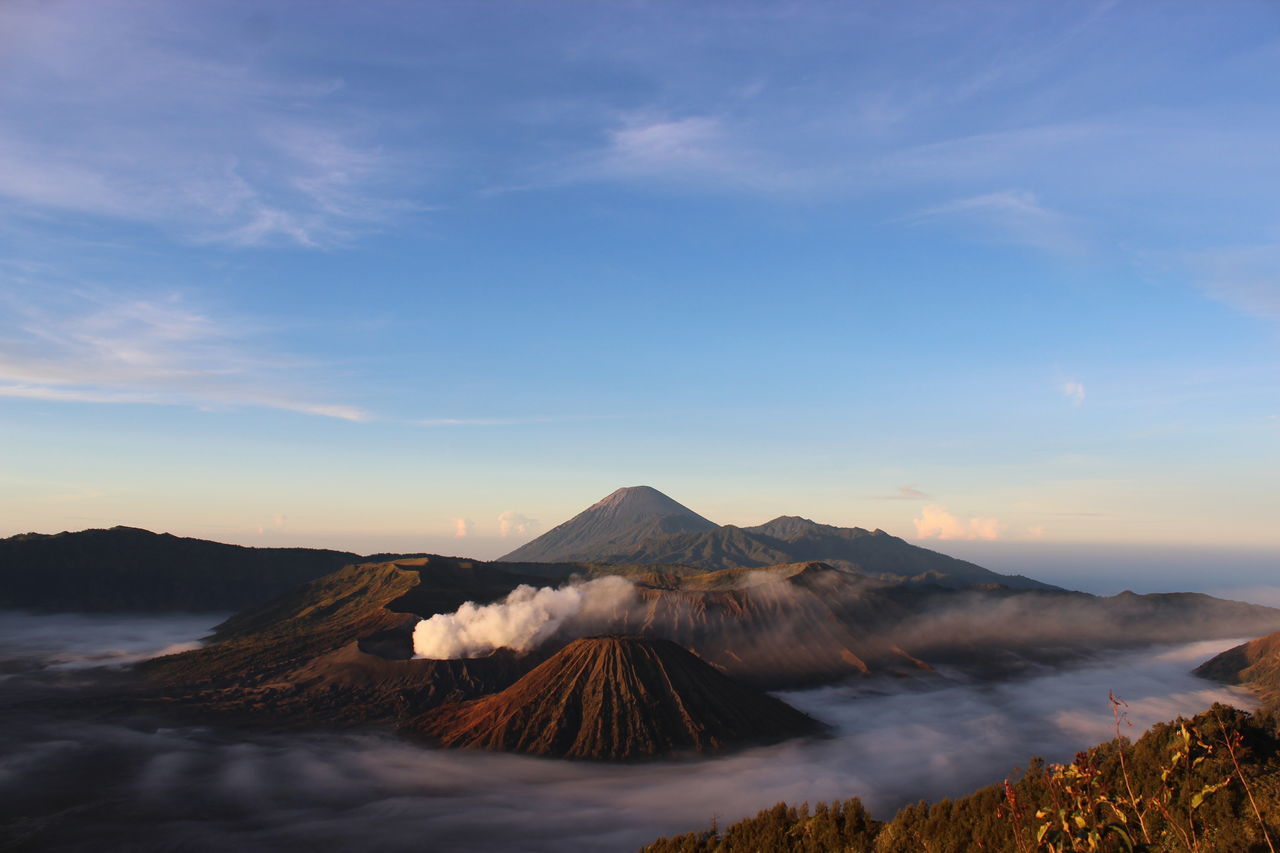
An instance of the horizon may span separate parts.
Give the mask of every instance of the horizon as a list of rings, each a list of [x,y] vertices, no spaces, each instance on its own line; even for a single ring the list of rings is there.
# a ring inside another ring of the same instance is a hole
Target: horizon
[[[916,539],[881,530],[911,544],[961,559],[1005,575],[1023,575],[1065,588],[1106,596],[1125,591],[1143,593],[1196,592],[1280,608],[1280,586],[1274,585],[1275,554],[1268,549],[1167,546],[1163,548],[1131,544],[1066,543],[1047,541],[1021,542]],[[210,540],[249,547],[316,548],[351,552],[362,556],[391,553],[429,553],[444,557],[496,561],[567,521],[569,516],[537,530],[520,533],[509,539],[457,539],[477,546],[472,551],[432,551],[410,547],[367,547],[381,540],[373,540],[364,547],[349,547],[340,540],[321,542],[282,539],[279,543],[264,545],[253,537]],[[574,517],[617,493],[637,489],[650,489],[669,499],[675,499],[651,485],[620,487],[574,513]],[[785,513],[752,523],[731,526],[752,527],[780,518],[797,517],[823,525],[828,522]],[[136,525],[123,524],[94,529],[110,529],[117,526],[159,534],[188,536],[182,532],[141,528]],[[73,533],[81,531],[23,531],[38,534]],[[1214,565],[1219,574],[1206,576],[1204,566]],[[699,515],[695,508],[683,507]]]
[[[646,482],[717,523],[753,526],[784,514],[887,533],[987,567],[1085,590],[1245,589],[1280,604],[1274,484],[1280,450],[1280,228],[1270,187],[1280,184],[1280,109],[1266,81],[1280,76],[1276,6],[1258,1],[1161,9],[1102,1],[1062,7],[988,2],[931,6],[712,4],[686,9],[506,5],[498,16],[461,4],[226,3],[222,5],[16,1],[0,6],[0,231],[0,536],[123,525],[244,545],[429,552],[492,559],[544,533],[626,482]]]

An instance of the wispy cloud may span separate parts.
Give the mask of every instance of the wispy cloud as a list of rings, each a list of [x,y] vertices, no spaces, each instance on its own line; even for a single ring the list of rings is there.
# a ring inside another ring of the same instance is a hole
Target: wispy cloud
[[[912,501],[929,499],[931,496],[921,491],[913,486],[899,486],[898,494],[893,495],[877,496],[875,500],[910,500]]]
[[[930,505],[923,508],[920,517],[912,520],[919,539],[962,540],[998,540],[1006,526],[997,519],[986,517],[975,517],[962,521],[944,507],[937,505]]]
[[[257,406],[354,421],[369,420],[369,414],[358,407],[314,399],[306,390],[306,365],[289,357],[255,349],[240,328],[247,324],[221,321],[208,312],[191,306],[178,294],[125,297],[85,291],[56,294],[42,306],[0,291],[0,304],[7,308],[8,321],[0,321],[0,397],[65,402],[180,405],[196,407]]]
[[[1204,288],[1209,295],[1230,306],[1246,313],[1265,318],[1280,319],[1280,244],[1218,250],[1206,253],[1195,262],[1200,269]]]
[[[767,148],[754,143],[759,136],[737,122],[706,115],[678,117],[639,115],[626,117],[606,130],[606,145],[579,158],[563,175],[566,180],[594,180],[641,181],[679,187],[701,186],[724,190],[776,193],[790,193],[811,188],[814,177]]]
[[[919,223],[941,219],[966,223],[998,239],[1058,254],[1077,255],[1085,251],[1086,243],[1079,235],[1079,227],[1071,218],[1043,205],[1034,193],[1022,190],[1006,190],[956,200],[920,211],[907,220]]]
[[[4,85],[0,85],[0,107],[9,119],[0,135],[0,198],[6,200],[6,215],[35,217],[67,213],[143,222],[193,241],[253,245],[282,243],[310,247],[337,244],[408,207],[391,185],[394,158],[364,135],[373,118],[349,121],[341,103],[342,81],[282,71],[261,58],[231,50],[210,53],[205,28],[214,24],[201,13],[128,2],[109,5],[77,4],[72,9],[34,4],[0,5],[0,28],[22,36],[5,43]]]
[[[450,520],[453,526],[455,538],[467,538],[470,534],[473,527],[473,522],[466,518],[458,517]]]
[[[1086,398],[1086,390],[1084,384],[1077,380],[1068,380],[1060,386],[1061,393],[1070,401],[1073,406],[1079,406],[1083,404]]]

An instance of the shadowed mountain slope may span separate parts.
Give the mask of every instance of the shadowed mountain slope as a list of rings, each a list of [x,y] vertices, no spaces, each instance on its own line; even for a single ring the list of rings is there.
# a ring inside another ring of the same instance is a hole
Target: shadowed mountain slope
[[[603,760],[635,760],[681,751],[714,752],[735,745],[766,742],[819,731],[819,723],[775,698],[738,684],[681,647],[667,640],[609,636],[579,638],[501,693],[464,703],[444,706],[408,723],[404,730],[423,735],[444,746],[481,748],[567,758]]]
[[[161,534],[127,526],[48,535],[24,534],[0,540],[0,608],[89,611],[154,611],[159,610],[230,611],[256,604],[363,558],[347,552],[300,548],[253,548]]]
[[[932,582],[947,586],[997,583],[1015,589],[1049,589],[1054,587],[1021,575],[1002,575],[975,564],[908,543],[881,530],[868,531],[861,528],[842,528],[792,516],[782,516],[765,524],[743,530],[775,548],[790,554],[793,560],[817,560],[881,577]]]
[[[1223,652],[1193,670],[1196,675],[1226,684],[1237,684],[1251,688],[1262,698],[1264,707],[1280,711],[1280,633],[1271,633]]]
[[[505,562],[540,562],[577,560],[569,555],[591,552],[605,543],[620,547],[661,535],[715,529],[717,525],[647,485],[619,489],[569,520],[501,558]]]
[[[571,555],[570,559],[612,563],[679,563],[714,570],[743,567],[762,567],[776,564],[817,561],[887,580],[937,584],[956,588],[985,584],[997,584],[1014,589],[1052,589],[1056,587],[1019,575],[1003,575],[968,562],[916,546],[879,530],[871,532],[856,528],[837,528],[796,518],[808,528],[789,528],[785,538],[761,532],[775,522],[756,528],[740,528],[729,525],[712,530],[657,536],[623,548],[610,543],[596,550]]]
[[[197,712],[259,724],[292,721],[351,723],[395,719],[443,703],[485,694],[507,686],[543,658],[502,650],[486,658],[451,661],[411,660],[410,635],[419,617],[454,610],[464,602],[499,599],[521,583],[543,584],[546,579],[510,574],[485,563],[436,557],[349,566],[306,584],[265,605],[234,616],[215,629],[212,646],[148,661],[139,668],[166,701]]]
[[[817,562],[756,569],[733,569],[682,578],[653,577],[637,579],[638,606],[618,613],[610,630],[674,640],[736,679],[768,690],[833,682],[844,677],[878,674],[918,674],[931,668],[898,647],[892,637],[894,629],[910,616],[910,609],[886,594],[887,584]]]

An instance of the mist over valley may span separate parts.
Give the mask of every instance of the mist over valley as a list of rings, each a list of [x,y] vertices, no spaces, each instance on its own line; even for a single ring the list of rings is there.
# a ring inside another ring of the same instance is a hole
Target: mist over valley
[[[832,549],[833,560],[718,569],[724,552],[714,548],[703,564],[483,561],[433,556],[380,558],[326,573],[272,600],[232,615],[7,612],[0,638],[4,684],[3,826],[16,841],[42,849],[76,850],[128,843],[141,850],[292,850],[333,842],[352,850],[418,850],[424,837],[440,850],[615,851],[746,817],[776,802],[826,802],[855,798],[886,818],[908,803],[957,796],[1019,773],[1034,756],[1058,762],[1115,734],[1107,696],[1118,693],[1134,731],[1220,702],[1251,710],[1260,699],[1222,662],[1207,681],[1190,671],[1252,636],[1280,629],[1280,610],[1193,594],[1093,596],[994,573],[876,533],[785,518],[772,525],[774,542]],[[638,550],[667,547],[673,518],[694,514],[645,486],[620,490],[544,536],[552,543],[569,539],[584,558],[626,539]],[[81,547],[80,533],[33,540],[46,559],[60,559],[50,546]],[[153,576],[143,549],[132,576]],[[876,542],[852,561],[849,543]],[[128,597],[128,576],[120,575],[116,593]]]

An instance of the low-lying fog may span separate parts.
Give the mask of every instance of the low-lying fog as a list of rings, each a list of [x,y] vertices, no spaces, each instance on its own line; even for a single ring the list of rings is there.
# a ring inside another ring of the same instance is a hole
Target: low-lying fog
[[[31,667],[76,667],[131,663],[151,657],[193,649],[200,645],[199,639],[230,614],[137,615],[124,617],[112,614],[36,614],[12,611],[0,611],[0,673]]]
[[[54,684],[71,696],[84,689],[86,669],[60,682],[54,676],[109,649],[118,662],[199,638],[216,620],[209,617],[135,618],[0,614],[0,671],[8,672],[0,714],[0,836],[34,841],[41,849],[235,851],[330,849],[361,851],[484,850],[632,850],[659,835],[703,828],[715,817],[722,825],[779,801],[828,800],[858,795],[882,819],[910,800],[959,795],[1008,775],[1034,754],[1058,761],[1113,734],[1108,690],[1127,700],[1133,735],[1157,721],[1200,711],[1216,700],[1252,707],[1250,694],[1204,682],[1187,674],[1197,663],[1238,641],[1218,641],[1116,654],[1105,662],[994,685],[959,684],[927,691],[908,684],[826,688],[782,694],[787,701],[836,727],[833,738],[750,750],[719,759],[611,766],[496,755],[425,750],[384,734],[248,735],[134,720],[129,723],[96,720],[91,705],[74,718],[22,708],[23,699]]]

